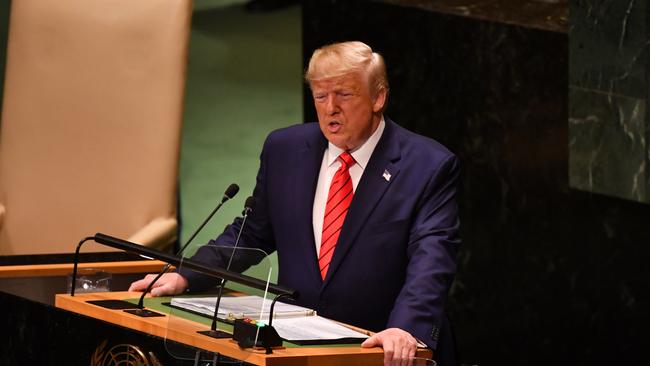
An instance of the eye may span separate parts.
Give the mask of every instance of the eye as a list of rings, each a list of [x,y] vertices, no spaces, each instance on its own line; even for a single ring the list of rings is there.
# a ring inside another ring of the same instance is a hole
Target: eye
[[[326,96],[326,94],[314,94],[313,96],[314,100],[318,101],[322,101],[325,100]]]

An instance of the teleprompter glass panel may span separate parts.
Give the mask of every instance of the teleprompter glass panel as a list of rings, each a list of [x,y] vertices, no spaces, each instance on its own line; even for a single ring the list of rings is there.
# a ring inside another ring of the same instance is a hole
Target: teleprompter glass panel
[[[268,322],[269,308],[275,295],[269,291],[270,279],[275,273],[267,253],[259,249],[210,245],[208,249],[213,262],[220,263],[218,267],[204,265],[200,262],[184,258],[177,271],[184,273],[191,271],[200,275],[202,281],[209,283],[208,287],[200,291],[193,291],[170,297],[160,303],[168,313],[166,329],[165,346],[170,355],[178,359],[211,361],[218,360],[221,364],[238,363],[261,353],[255,346],[258,342],[259,329]],[[252,347],[240,347],[233,339],[234,324],[237,319],[246,320],[247,324],[253,324],[250,342]],[[256,268],[253,274],[241,274],[254,264]]]

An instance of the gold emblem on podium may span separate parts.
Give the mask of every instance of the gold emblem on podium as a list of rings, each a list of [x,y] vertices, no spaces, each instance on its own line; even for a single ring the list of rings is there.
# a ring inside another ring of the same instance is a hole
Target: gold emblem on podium
[[[108,341],[104,340],[96,349],[92,356],[90,364],[94,366],[161,366],[161,364],[151,351],[148,356],[137,346],[126,344],[118,344],[107,350],[106,351]]]

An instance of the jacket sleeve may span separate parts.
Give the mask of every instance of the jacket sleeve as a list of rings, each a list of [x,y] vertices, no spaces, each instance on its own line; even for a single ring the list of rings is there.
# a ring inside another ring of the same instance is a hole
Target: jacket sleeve
[[[458,159],[453,155],[449,155],[440,165],[428,182],[418,202],[410,230],[407,251],[408,262],[405,282],[396,300],[388,321],[388,327],[396,327],[407,331],[433,349],[436,348],[441,329],[446,323],[445,304],[447,295],[456,271],[456,257],[460,244],[457,196],[459,173]]]

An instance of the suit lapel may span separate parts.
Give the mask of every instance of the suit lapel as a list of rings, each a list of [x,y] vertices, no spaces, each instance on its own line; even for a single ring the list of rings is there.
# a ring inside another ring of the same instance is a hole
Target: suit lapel
[[[325,281],[324,286],[329,282],[342,262],[355,241],[361,229],[391,183],[397,176],[400,170],[399,160],[400,156],[399,143],[393,122],[385,117],[386,125],[383,134],[374,151],[364,171],[356,190],[342,229]]]
[[[296,183],[293,209],[296,234],[296,237],[299,242],[295,243],[297,250],[303,251],[302,255],[298,257],[309,261],[308,268],[310,278],[317,283],[322,281],[318,264],[313,231],[312,217],[314,197],[323,156],[327,142],[319,130],[314,138],[307,140],[303,149],[297,150],[295,167],[296,173]]]

